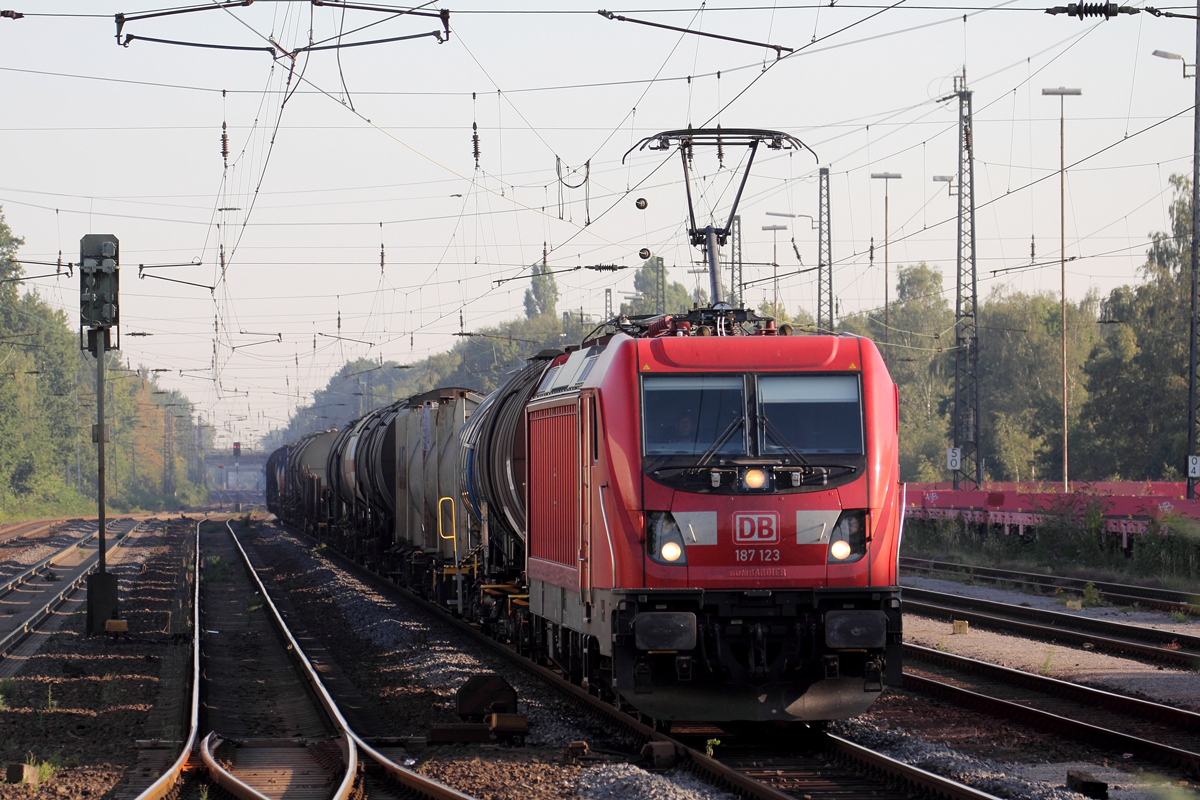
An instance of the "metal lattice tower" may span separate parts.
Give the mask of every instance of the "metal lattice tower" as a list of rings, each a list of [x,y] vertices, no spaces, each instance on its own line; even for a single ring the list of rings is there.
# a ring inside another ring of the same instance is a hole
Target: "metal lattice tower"
[[[731,244],[731,284],[730,288],[731,294],[730,303],[736,307],[744,307],[744,302],[742,285],[743,279],[743,255],[741,221],[740,215],[735,215],[732,220],[730,240]]]
[[[977,289],[973,149],[972,94],[967,88],[965,74],[955,78],[955,94],[959,101],[958,228],[955,359],[954,447],[961,448],[961,469],[954,472],[954,485],[957,489],[961,479],[975,485],[982,483],[982,462],[979,456],[980,428],[978,349]]]
[[[613,319],[614,314],[612,296],[612,288],[606,288],[605,290],[604,321]]]
[[[656,277],[655,310],[656,314],[665,314],[665,269],[663,256],[655,256]]]
[[[819,168],[819,193],[818,234],[819,242],[818,265],[818,291],[817,326],[819,330],[830,332],[834,331],[834,301],[832,271],[830,205],[829,168]]]

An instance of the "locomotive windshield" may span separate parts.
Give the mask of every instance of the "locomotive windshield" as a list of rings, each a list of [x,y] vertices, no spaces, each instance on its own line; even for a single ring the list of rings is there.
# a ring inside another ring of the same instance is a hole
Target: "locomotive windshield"
[[[863,454],[863,434],[859,382],[857,376],[759,376],[757,383],[760,421],[760,452],[764,455],[794,451],[804,454]]]
[[[646,456],[721,454],[745,454],[747,450],[745,426],[746,408],[744,379],[740,376],[645,376],[643,382],[643,400],[645,451]]]

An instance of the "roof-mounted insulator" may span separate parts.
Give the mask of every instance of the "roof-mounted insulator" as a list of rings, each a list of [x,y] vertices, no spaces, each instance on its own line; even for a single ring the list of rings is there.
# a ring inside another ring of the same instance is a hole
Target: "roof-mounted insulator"
[[[1106,19],[1110,19],[1120,14],[1136,14],[1141,10],[1128,6],[1120,6],[1116,3],[1109,3],[1073,3],[1063,6],[1046,9],[1045,13],[1053,15],[1064,14],[1082,19],[1090,17],[1102,17]]]

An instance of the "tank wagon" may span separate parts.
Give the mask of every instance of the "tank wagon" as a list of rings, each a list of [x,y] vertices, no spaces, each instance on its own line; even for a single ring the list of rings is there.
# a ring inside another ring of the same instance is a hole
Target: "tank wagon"
[[[901,608],[897,560],[904,506],[898,468],[898,392],[873,341],[848,335],[793,335],[790,327],[724,303],[717,251],[729,236],[745,174],[724,227],[698,227],[689,181],[694,148],[747,146],[746,176],[758,148],[805,150],[803,143],[777,130],[688,128],[649,136],[633,149],[680,152],[688,193],[691,242],[708,256],[711,305],[685,313],[610,320],[576,347],[542,352],[488,396],[460,387],[436,389],[371,412],[343,430],[318,433],[274,453],[269,466],[268,505],[276,515],[536,658],[552,663],[578,684],[656,720],[808,722],[848,717],[865,711],[885,685],[901,685]]]
[[[528,654],[542,656],[578,682],[662,720],[827,720],[862,713],[885,685],[900,684],[901,619],[896,563],[903,505],[898,477],[896,389],[873,342],[852,336],[788,336],[751,312],[726,307],[622,322],[620,330],[564,351],[544,351],[487,397],[465,388],[440,388],[371,412],[342,430],[318,433],[274,453],[268,466],[270,510],[366,565],[484,627]]]

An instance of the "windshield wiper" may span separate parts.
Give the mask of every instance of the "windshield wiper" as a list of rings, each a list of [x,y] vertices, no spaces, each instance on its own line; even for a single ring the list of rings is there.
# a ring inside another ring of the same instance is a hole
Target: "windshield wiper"
[[[782,446],[785,451],[801,465],[809,465],[809,461],[789,442],[769,419],[763,409],[759,414],[760,424],[772,438]]]
[[[714,456],[719,449],[731,436],[734,431],[741,426],[744,421],[744,416],[733,419],[722,433],[704,453],[696,464],[697,469],[705,466]]]

